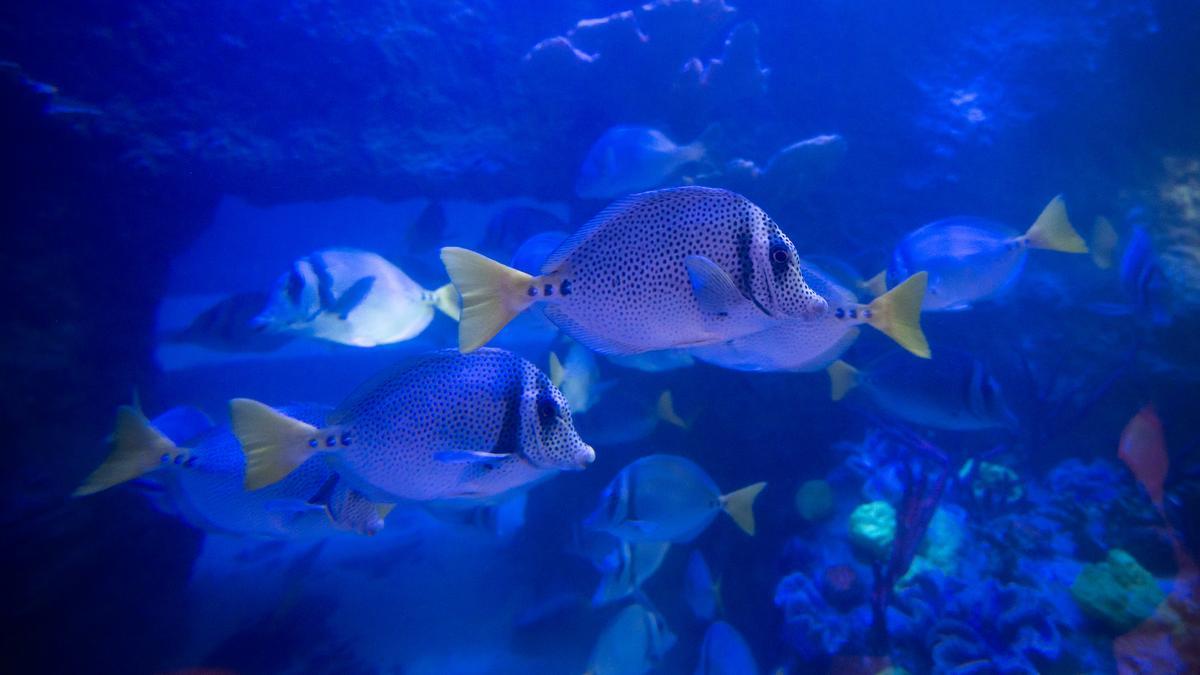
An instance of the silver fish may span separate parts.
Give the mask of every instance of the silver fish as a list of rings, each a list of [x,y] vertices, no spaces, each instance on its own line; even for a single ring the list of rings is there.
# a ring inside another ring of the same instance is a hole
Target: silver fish
[[[579,343],[604,354],[636,354],[650,351],[712,344],[761,330],[781,319],[819,317],[827,305],[805,282],[794,247],[776,224],[758,207],[738,194],[714,188],[690,187],[643,193],[618,201],[572,235],[546,260],[540,276],[529,275],[462,248],[444,247],[441,257],[464,302],[459,331],[459,349],[467,353],[485,344],[519,313],[538,302],[548,318]]]
[[[323,428],[301,422],[250,399],[231,401],[232,425],[248,456],[247,487],[254,489],[278,481],[314,454],[324,455],[344,480],[376,502],[491,497],[566,470],[581,470],[594,460],[594,451],[577,436],[565,398],[533,364],[507,351],[488,349],[467,356],[448,349],[428,354],[411,365],[395,368],[362,387],[331,414]]]
[[[656,128],[633,126],[617,126],[609,129],[596,140],[589,150],[581,167],[575,190],[578,196],[589,199],[610,199],[660,186],[683,165],[702,159],[706,151],[704,145],[698,141],[681,147]]]
[[[640,458],[622,469],[604,490],[599,507],[585,522],[586,527],[608,532],[630,542],[656,541],[683,542],[689,541],[705,529],[720,512],[725,511],[748,534],[754,535],[753,503],[766,484],[760,482],[723,495],[709,476],[696,464],[682,457],[657,454]]]

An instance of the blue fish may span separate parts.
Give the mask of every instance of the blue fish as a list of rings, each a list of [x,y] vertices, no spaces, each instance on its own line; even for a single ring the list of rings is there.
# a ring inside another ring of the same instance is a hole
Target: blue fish
[[[697,550],[692,552],[687,566],[684,588],[684,597],[692,611],[700,620],[712,621],[720,604],[720,587],[719,582],[714,581],[709,567],[701,553]]]
[[[757,675],[758,666],[749,647],[739,632],[726,622],[719,621],[712,624],[706,632],[700,650],[700,657],[694,675]]]
[[[244,292],[230,295],[198,314],[187,327],[167,334],[163,338],[165,342],[194,344],[208,349],[227,352],[266,352],[275,351],[292,340],[292,335],[264,331],[256,319],[267,306],[271,298],[264,292]]]
[[[922,311],[950,311],[966,309],[980,301],[998,297],[1008,290],[1019,276],[1031,248],[1073,253],[1087,253],[1087,245],[1070,224],[1062,197],[1055,197],[1045,208],[1033,225],[1023,235],[1002,224],[976,217],[959,217],[936,221],[911,232],[895,247],[886,275],[887,288],[892,288],[918,272],[926,271],[929,275]]]
[[[615,126],[603,133],[590,148],[581,167],[575,190],[578,196],[589,199],[611,199],[656,188],[664,183],[683,165],[703,159],[707,150],[699,141],[683,146],[678,145],[659,130],[642,126]]]

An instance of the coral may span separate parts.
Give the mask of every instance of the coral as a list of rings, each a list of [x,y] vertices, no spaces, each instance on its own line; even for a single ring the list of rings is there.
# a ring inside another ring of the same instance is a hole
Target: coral
[[[1054,613],[1035,590],[1019,584],[1001,583],[989,579],[960,588],[948,603],[930,635],[930,646],[935,672],[973,672],[1038,673],[1040,664],[1057,659],[1061,646],[1061,638]],[[988,667],[986,671],[976,670],[981,667]]]
[[[1020,500],[1024,494],[1024,490],[1021,484],[1020,478],[1016,472],[1006,466],[985,461],[981,461],[978,466],[971,482],[971,492],[976,501],[984,501],[1003,504],[1012,504]]]
[[[831,604],[844,611],[854,607],[862,602],[866,597],[866,588],[862,581],[858,572],[851,564],[836,564],[823,569],[820,579],[820,589],[823,595]]]
[[[776,587],[774,602],[783,612],[785,622],[784,631],[785,639],[806,659],[825,657],[835,654],[844,647],[853,635],[853,627],[861,624],[865,617],[841,614],[827,602],[818,587],[808,575],[798,572],[784,577]]]
[[[834,496],[833,491],[829,483],[823,480],[812,480],[804,482],[797,491],[795,497],[795,503],[797,510],[802,518],[807,521],[823,520],[832,513],[834,505]]]
[[[888,556],[895,536],[896,526],[896,513],[894,508],[885,501],[875,501],[860,505],[850,514],[849,529],[850,540],[858,552],[872,560],[882,560]]]
[[[1109,627],[1118,632],[1128,631],[1152,614],[1165,597],[1154,578],[1130,554],[1118,549],[1112,549],[1105,561],[1085,566],[1071,585],[1071,595],[1086,613],[1105,622]]]

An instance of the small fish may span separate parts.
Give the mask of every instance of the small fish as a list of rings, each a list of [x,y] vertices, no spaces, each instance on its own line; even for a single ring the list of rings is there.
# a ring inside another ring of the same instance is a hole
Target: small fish
[[[480,245],[481,250],[508,253],[541,234],[560,233],[568,227],[562,219],[550,212],[540,208],[525,206],[511,206],[502,210],[488,221],[483,239]],[[534,272],[541,266],[540,259],[534,268]],[[554,248],[544,252],[547,256]]]
[[[307,462],[285,480],[263,490],[248,492],[244,489],[245,459],[240,445],[228,427],[213,425],[196,435],[195,412],[183,416],[173,411],[152,421],[134,407],[120,407],[110,455],[74,493],[76,497],[92,494],[134,479],[152,480],[173,513],[202,530],[233,534],[274,538],[333,534],[338,529],[355,529],[351,526],[339,527],[323,504],[314,502],[336,477],[324,461]],[[312,405],[284,407],[291,414],[319,423],[329,409]]]
[[[592,599],[593,605],[599,607],[622,599],[639,592],[643,584],[657,572],[671,545],[669,542],[645,542],[631,543],[618,539],[614,539],[615,546],[600,563],[599,568],[603,575],[602,579]]]
[[[844,138],[837,134],[824,134],[789,145],[775,152],[768,161],[763,173],[764,177],[779,184],[781,188],[792,187],[828,173],[840,164],[846,153],[847,144]]]
[[[577,342],[572,342],[565,359],[561,361],[555,352],[550,352],[549,371],[551,382],[560,389],[570,405],[572,412],[578,414],[587,412],[615,382],[611,381],[600,382],[599,367],[591,351]]]
[[[1118,456],[1128,467],[1138,481],[1145,489],[1155,507],[1160,514],[1164,514],[1163,505],[1164,485],[1169,466],[1169,461],[1162,424],[1152,404],[1148,404],[1132,417],[1123,430],[1119,441]]]
[[[541,276],[531,276],[462,248],[444,247],[441,258],[463,299],[463,317],[459,327],[459,349],[465,353],[484,345],[518,314],[536,303],[543,307],[547,317],[578,342],[603,354],[630,354],[715,343],[761,330],[778,320],[821,316],[827,303],[806,284],[792,243],[761,209],[740,195],[720,189],[689,187],[641,193],[615,203],[566,240],[543,265]]]
[[[740,633],[727,622],[717,621],[709,626],[700,648],[700,656],[694,675],[757,675],[758,671],[757,663],[749,647]]]
[[[486,533],[499,539],[509,539],[525,525],[528,490],[513,490],[498,501],[489,501],[482,503],[469,502],[465,503],[457,502],[431,503],[425,508],[440,520]]]
[[[622,609],[607,625],[597,640],[591,655],[586,675],[641,675],[649,671],[662,661],[663,657],[675,644],[676,638],[666,625],[665,620],[656,612],[640,604],[631,604]]]
[[[701,160],[707,151],[699,141],[683,146],[678,145],[660,131],[649,127],[631,126],[617,126],[609,129],[596,140],[589,150],[581,167],[575,190],[578,196],[588,199],[611,199],[659,187],[684,165]]]
[[[701,360],[730,369],[753,371],[790,371],[811,372],[823,369],[841,356],[859,336],[859,325],[866,324],[884,333],[915,355],[930,358],[930,349],[920,326],[921,301],[925,296],[926,272],[920,272],[866,305],[859,304],[853,291],[839,285],[820,268],[805,264],[805,277],[811,287],[827,301],[829,307],[821,318],[813,320],[783,320],[765,330],[717,344],[693,349],[692,353]]]
[[[1022,235],[1003,225],[980,218],[960,217],[936,221],[911,232],[896,247],[886,274],[887,283],[890,288],[920,271],[929,273],[927,294],[922,305],[923,311],[949,311],[966,309],[979,301],[999,296],[1011,286],[1020,274],[1030,249],[1041,249],[1072,253],[1087,253],[1087,245],[1071,226],[1062,197],[1054,197],[1031,227]]]
[[[555,230],[536,234],[522,242],[513,255],[509,266],[530,275],[537,275],[548,258],[570,235],[565,232]]]
[[[865,371],[859,371],[843,361],[836,361],[827,368],[831,381],[832,400],[841,400],[851,389],[860,388],[882,409],[910,422],[928,427],[947,430],[976,430],[994,428],[1015,428],[1019,423],[1006,402],[999,383],[982,361],[957,350],[945,349],[933,360],[912,359],[909,355],[896,352],[882,358]]]
[[[586,527],[609,532],[629,542],[662,541],[681,543],[689,541],[703,531],[721,511],[728,513],[742,530],[753,536],[755,529],[753,502],[767,483],[760,482],[723,495],[709,476],[696,464],[682,457],[657,454],[638,459],[621,470],[605,489],[599,507],[585,522]]]
[[[567,401],[542,371],[518,356],[502,350],[488,349],[465,356],[452,349],[430,353],[411,364],[391,369],[359,388],[320,426],[304,423],[248,398],[231,401],[233,427],[247,454],[246,488],[255,489],[277,482],[314,455],[322,455],[351,486],[378,502],[465,498],[484,499],[545,478],[563,470],[582,470],[595,459],[595,452],[576,434]]]
[[[278,349],[292,340],[294,336],[284,333],[264,332],[255,320],[267,307],[269,295],[259,292],[246,292],[235,294],[223,299],[197,315],[186,328],[166,334],[163,339],[168,342],[194,344],[210,349],[228,352],[270,352]]]
[[[609,361],[621,367],[638,370],[645,372],[661,372],[692,367],[695,363],[695,359],[687,349],[668,349],[632,355],[610,355],[606,357]]]
[[[673,393],[665,389],[654,400],[625,392],[606,398],[592,415],[581,416],[576,422],[581,434],[601,446],[629,444],[645,438],[651,434],[663,423],[685,430],[691,427],[690,421],[683,418],[675,411]]]
[[[703,556],[698,550],[694,550],[689,558],[684,585],[684,597],[695,616],[703,621],[712,621],[721,603],[720,594],[720,584],[713,579],[710,569]]]
[[[374,253],[353,249],[330,249],[311,254],[294,262],[291,270],[280,278],[265,310],[255,320],[264,332],[301,335],[359,347],[370,347],[412,339],[421,333],[433,319],[435,307],[452,318],[458,317],[457,292],[448,284],[434,291],[425,290],[391,263]]]

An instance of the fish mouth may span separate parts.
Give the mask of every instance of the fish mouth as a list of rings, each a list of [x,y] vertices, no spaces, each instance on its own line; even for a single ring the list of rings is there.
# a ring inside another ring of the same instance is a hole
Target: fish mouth
[[[807,320],[812,320],[820,318],[825,315],[828,310],[828,302],[821,296],[814,293],[814,297],[811,301],[807,303],[802,311],[802,317]]]
[[[583,444],[583,449],[576,455],[577,464],[570,469],[580,471],[586,469],[586,467],[595,461],[596,454],[594,448],[587,444]]]

